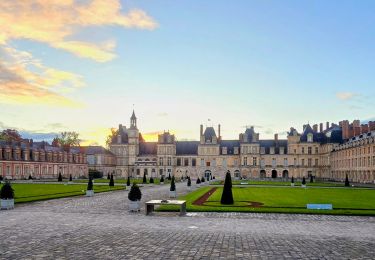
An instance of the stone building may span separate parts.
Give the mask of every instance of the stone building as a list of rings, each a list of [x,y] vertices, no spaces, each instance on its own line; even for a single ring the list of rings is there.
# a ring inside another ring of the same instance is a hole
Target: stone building
[[[90,170],[95,170],[100,172],[104,175],[102,176],[107,176],[108,174],[112,174],[116,169],[116,156],[108,150],[100,146],[82,146],[81,149],[85,154],[86,152],[88,168]]]
[[[25,139],[20,142],[12,142],[0,141],[0,176],[6,179],[26,179],[30,176],[36,179],[47,178],[57,178],[59,173],[64,177],[68,178],[71,174],[73,178],[76,177],[87,176],[88,170],[86,156],[79,148],[71,148],[67,151],[59,147],[54,147],[45,142],[32,142],[34,141]]]
[[[238,140],[223,140],[221,136],[221,126],[218,125],[217,131],[211,126],[204,128],[201,124],[199,141],[177,141],[174,135],[166,132],[158,136],[158,142],[145,142],[137,127],[137,119],[134,110],[130,120],[130,128],[119,124],[118,135],[113,137],[110,150],[116,157],[116,176],[125,176],[140,177],[144,175],[156,177],[174,175],[179,177],[185,176],[210,178],[214,176],[222,179],[228,170],[234,178],[254,178],[258,179],[275,178],[299,178],[312,176],[316,178],[336,180],[343,180],[348,173],[350,180],[361,182],[373,182],[375,177],[375,148],[370,148],[375,132],[375,124],[362,125],[358,133],[356,120],[354,126],[349,125],[346,121],[341,121],[339,125],[327,123],[323,130],[323,124],[310,126],[309,124],[303,126],[303,130],[300,134],[295,128],[291,128],[286,139],[280,139],[276,133],[273,139],[265,140],[260,139],[259,134],[255,132],[254,127],[247,128],[244,133],[240,133]],[[359,165],[359,163],[342,165],[343,155],[340,151],[352,143],[362,148],[357,153],[366,149],[366,162],[361,162],[360,170],[355,170],[353,165]],[[351,134],[360,133],[361,135],[355,137]],[[366,131],[366,138],[363,136]]]

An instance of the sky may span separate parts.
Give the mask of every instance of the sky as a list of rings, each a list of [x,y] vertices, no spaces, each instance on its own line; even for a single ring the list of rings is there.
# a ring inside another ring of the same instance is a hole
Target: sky
[[[279,133],[283,138],[291,126],[301,131],[304,124],[358,119],[366,121],[375,118],[375,1],[333,1],[209,0],[205,1],[191,0],[133,0],[129,1],[111,0],[2,0],[0,7],[0,129],[11,128],[19,130],[24,137],[49,140],[62,131],[78,131],[83,145],[96,144],[103,145],[111,128],[122,124],[128,126],[133,108],[138,118],[138,127],[147,141],[157,140],[157,134],[168,130],[176,135],[177,140],[199,140],[199,124],[214,126],[221,125],[223,139],[237,139],[247,126],[254,126],[261,139],[273,138],[274,133]]]

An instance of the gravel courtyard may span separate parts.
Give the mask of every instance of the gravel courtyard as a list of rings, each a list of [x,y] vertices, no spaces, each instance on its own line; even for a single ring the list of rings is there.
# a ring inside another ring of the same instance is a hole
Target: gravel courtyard
[[[321,216],[311,215],[240,213],[190,213],[185,217],[179,217],[174,213],[158,213],[152,216],[144,216],[144,207],[140,213],[128,213],[127,191],[117,191],[109,193],[96,194],[93,198],[81,197],[68,198],[17,205],[15,210],[0,212],[0,259],[216,259],[220,258],[259,259],[375,259],[375,217]],[[170,185],[156,186],[142,188],[142,202],[152,199],[167,198]],[[186,193],[186,183],[177,183],[178,194]]]

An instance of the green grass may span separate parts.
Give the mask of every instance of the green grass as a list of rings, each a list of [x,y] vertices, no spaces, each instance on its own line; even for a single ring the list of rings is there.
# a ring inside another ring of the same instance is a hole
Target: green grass
[[[66,197],[84,195],[86,191],[87,185],[75,185],[53,184],[37,184],[33,183],[27,184],[21,184],[14,183],[12,186],[14,190],[15,194],[15,203],[20,203],[51,199]],[[124,187],[118,186],[113,187],[105,186],[94,186],[94,192],[97,193],[124,189]]]
[[[288,181],[267,181],[247,180],[232,180],[232,184],[235,185],[241,185],[242,182],[243,183],[249,183],[245,185],[243,184],[242,183],[243,186],[250,185],[258,185],[279,186],[290,186],[292,182]],[[320,182],[316,182],[310,183],[309,180],[306,180],[306,185],[309,186],[330,187],[344,187],[344,183],[340,183]],[[212,185],[223,185],[224,181],[216,181],[209,183]],[[296,186],[301,186],[301,182],[296,180],[295,185]]]
[[[232,189],[235,201],[235,205],[226,206],[220,204],[222,188],[218,188],[215,193],[211,195],[206,203],[201,206],[192,205],[193,202],[213,187],[205,187],[190,193],[180,198],[181,199],[187,200],[187,211],[230,212],[262,212],[285,213],[301,213],[324,214],[355,215],[375,215],[375,189],[368,189],[346,188],[339,189],[335,188],[321,188],[307,189],[296,187],[292,188],[262,187],[235,187]],[[305,208],[307,203],[328,204],[333,204],[333,210],[309,210]],[[264,204],[261,208],[252,208],[248,206],[248,201],[260,202]],[[178,207],[168,206],[163,206],[158,210],[178,210]]]

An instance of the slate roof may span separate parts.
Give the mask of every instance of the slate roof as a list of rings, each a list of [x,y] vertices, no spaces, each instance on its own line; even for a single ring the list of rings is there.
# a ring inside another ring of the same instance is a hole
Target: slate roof
[[[155,156],[157,153],[157,142],[140,142],[139,145],[139,154],[142,155],[150,155],[154,154]]]
[[[208,141],[212,142],[213,137],[216,137],[216,135],[215,131],[213,127],[207,127],[204,132],[205,141],[210,140]]]
[[[234,154],[234,147],[236,147],[240,148],[240,144],[239,140],[222,140],[220,143],[220,154],[222,154],[222,147],[227,147],[227,154]],[[239,152],[240,154],[240,149]]]
[[[193,155],[198,154],[198,145],[201,143],[198,141],[177,141],[176,144],[176,154],[179,155]]]
[[[101,146],[82,146],[83,151],[88,155],[103,154],[114,155],[113,153]]]
[[[277,140],[277,141],[273,139],[269,139],[271,140],[261,140],[259,141],[260,145],[260,147],[265,147],[265,152],[266,154],[270,154],[270,149],[271,147],[275,147],[275,154],[279,154],[280,152],[280,147],[284,147],[284,153],[288,153],[287,152],[288,141],[284,139]]]
[[[314,134],[313,135],[313,142],[317,142],[322,144],[327,143],[341,143],[343,142],[342,135],[342,130],[339,126],[334,124],[334,125],[322,132],[317,132],[313,131],[313,130],[309,124],[307,126],[306,124],[304,131],[301,136],[300,141],[303,142],[307,142],[307,135],[310,133]]]

